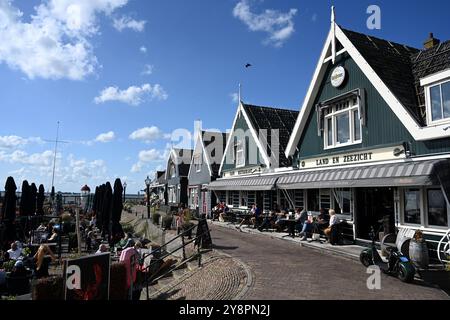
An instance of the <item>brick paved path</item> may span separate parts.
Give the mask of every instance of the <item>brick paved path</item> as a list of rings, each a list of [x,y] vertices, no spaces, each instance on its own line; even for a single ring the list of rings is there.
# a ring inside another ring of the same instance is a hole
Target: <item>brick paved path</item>
[[[253,300],[266,299],[273,299],[277,300],[286,299],[414,299],[450,299],[447,295],[440,290],[424,286],[420,284],[405,284],[395,278],[382,274],[381,279],[382,290],[368,290],[366,285],[367,275],[364,267],[358,262],[339,257],[323,254],[309,248],[302,247],[294,243],[264,236],[244,233],[210,224],[212,238],[216,249],[224,252],[240,260],[252,270],[253,284],[243,299]]]
[[[164,294],[158,299],[177,300],[230,300],[236,298],[246,289],[247,281],[247,274],[245,269],[241,264],[230,257],[215,253],[211,254],[209,259],[204,263],[202,268],[190,274],[176,282],[169,290],[165,290]]]

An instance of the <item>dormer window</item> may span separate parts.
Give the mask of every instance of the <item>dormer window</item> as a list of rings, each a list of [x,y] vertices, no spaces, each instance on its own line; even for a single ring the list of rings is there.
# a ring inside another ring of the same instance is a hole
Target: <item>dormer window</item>
[[[424,87],[426,101],[427,121],[427,125],[437,125],[450,122],[450,70],[446,70],[421,79],[420,85]]]
[[[245,155],[244,144],[242,140],[238,140],[235,147],[235,152],[236,166],[237,168],[246,166],[245,165]]]
[[[358,98],[354,96],[330,105],[324,108],[324,143],[325,149],[335,148],[355,144],[361,143],[361,125]]]
[[[194,165],[196,172],[201,172],[202,162],[202,155],[200,154],[198,154],[194,156]]]
[[[450,80],[434,85],[430,86],[428,90],[429,92],[429,97],[428,101],[429,109],[429,115],[431,116],[430,123],[433,123],[445,121],[450,121]]]

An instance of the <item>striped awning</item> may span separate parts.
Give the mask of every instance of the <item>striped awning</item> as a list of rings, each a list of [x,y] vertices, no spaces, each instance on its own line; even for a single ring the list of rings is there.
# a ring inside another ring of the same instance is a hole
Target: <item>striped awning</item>
[[[217,180],[209,184],[208,187],[209,190],[224,191],[224,190],[257,191],[266,191],[274,189],[276,181],[280,176],[260,176],[258,177],[251,177],[232,179],[223,179]]]
[[[305,189],[328,188],[363,187],[380,187],[413,186],[436,185],[440,184],[436,174],[437,168],[443,167],[441,165],[449,166],[448,160],[431,160],[427,161],[411,161],[407,162],[359,167],[354,167],[304,172],[299,171],[280,177],[277,183],[277,187],[281,189]]]

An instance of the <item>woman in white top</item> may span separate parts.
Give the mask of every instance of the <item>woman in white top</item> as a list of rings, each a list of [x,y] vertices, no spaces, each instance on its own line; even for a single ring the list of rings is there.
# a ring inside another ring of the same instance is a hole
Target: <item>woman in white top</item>
[[[329,227],[324,230],[324,232],[328,239],[330,239],[331,232],[332,230],[332,226],[338,224],[339,222],[338,216],[336,215],[335,210],[331,209],[329,211],[330,219],[329,223]]]

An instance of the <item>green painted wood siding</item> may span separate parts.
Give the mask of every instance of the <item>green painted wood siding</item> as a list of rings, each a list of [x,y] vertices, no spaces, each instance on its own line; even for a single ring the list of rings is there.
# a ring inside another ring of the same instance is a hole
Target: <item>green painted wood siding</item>
[[[309,115],[307,124],[298,145],[300,152],[296,155],[297,160],[303,158],[313,157],[333,153],[340,153],[355,150],[411,142],[413,155],[423,155],[450,152],[450,139],[441,139],[424,142],[415,141],[381,96],[348,54],[343,54],[337,58],[335,65],[329,65],[315,101],[312,109]],[[323,137],[319,137],[317,131],[317,122],[315,105],[321,101],[324,101],[359,88],[364,88],[366,92],[366,126],[362,127],[362,144],[326,150],[323,149],[324,144]],[[347,79],[345,84],[340,88],[334,88],[331,84],[330,75],[333,69],[341,64],[347,71]]]
[[[249,144],[250,146],[250,150],[257,150],[256,142],[251,135],[250,130],[249,132],[249,127],[243,115],[241,113],[237,119],[234,131],[232,133],[231,142],[227,154],[224,155],[225,158],[222,170],[224,171],[228,171],[236,169],[235,160],[229,163],[227,160],[232,154],[234,147],[234,141],[237,136],[236,131],[240,129],[249,133],[245,136],[247,141],[245,144],[245,163],[246,163],[245,167],[240,167],[239,170],[245,169],[247,167],[252,167],[263,164],[262,160],[261,162],[262,157],[258,149],[256,160],[257,164],[249,164],[249,154],[247,151]]]

